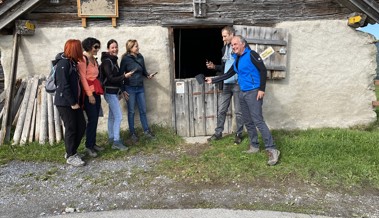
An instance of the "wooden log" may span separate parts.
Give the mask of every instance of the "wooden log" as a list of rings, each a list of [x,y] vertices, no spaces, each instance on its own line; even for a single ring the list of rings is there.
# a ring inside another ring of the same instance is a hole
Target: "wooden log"
[[[36,117],[37,104],[37,100],[35,97],[33,111],[32,116],[32,120],[29,134],[29,138],[28,142],[30,143],[33,142],[34,137],[35,133],[35,129]]]
[[[40,144],[44,144],[46,143],[47,135],[47,95],[46,91],[41,91],[41,110],[40,123],[39,138],[39,142]],[[42,84],[42,89],[44,89],[45,84],[45,80]]]
[[[54,104],[53,106],[54,112],[54,120],[55,130],[56,142],[60,142],[62,139],[62,134],[61,121],[59,113],[57,108]]]
[[[12,124],[17,122],[15,122],[15,121],[19,112],[21,102],[22,102],[26,87],[27,83],[28,82],[22,81],[20,85],[14,98],[14,100],[12,104]]]
[[[13,97],[14,92],[13,90],[16,79],[17,71],[17,65],[18,57],[19,45],[21,38],[20,34],[15,33],[14,35],[14,39],[12,57],[12,66],[7,88],[5,105],[4,106],[5,110],[4,111],[4,115],[0,132],[0,145],[2,145],[4,141],[8,141],[10,140],[10,136],[11,126],[12,120],[10,119],[11,113],[11,108]]]
[[[35,133],[34,141],[39,141],[40,128],[41,110],[41,95],[42,85],[39,85],[39,87],[37,92],[37,96],[36,103],[37,101],[36,116]]]
[[[47,112],[48,118],[48,132],[49,144],[52,145],[54,144],[55,140],[54,120],[53,108],[53,104],[52,95],[47,95],[47,108],[48,114]]]
[[[24,124],[21,137],[20,143],[21,145],[25,144],[28,140],[29,132],[31,128],[31,124],[33,111],[37,87],[38,87],[39,80],[38,76],[37,76],[33,78],[33,81],[32,86],[30,90],[30,94],[29,96],[27,109],[26,111]]]
[[[34,78],[31,78],[28,82],[23,100],[21,106],[19,118],[17,123],[13,138],[13,143],[11,144],[15,145],[19,144],[21,136],[23,126],[24,126],[26,111],[26,110],[28,106],[30,93],[31,87],[34,81]]]

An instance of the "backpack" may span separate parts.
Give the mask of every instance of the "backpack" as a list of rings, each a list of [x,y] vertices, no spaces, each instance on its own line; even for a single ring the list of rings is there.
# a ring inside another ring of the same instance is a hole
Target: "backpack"
[[[98,78],[102,85],[103,89],[105,88],[105,84],[107,80],[107,76],[105,72],[102,69],[102,65],[101,67],[102,63],[99,67],[99,73]],[[109,61],[111,64],[111,71],[112,73],[115,67],[111,59],[110,58],[106,58],[105,60],[109,60]]]
[[[45,89],[47,93],[54,95],[56,90],[55,75],[56,70],[58,61],[54,64],[54,61],[52,61],[51,68],[49,75],[46,80]]]

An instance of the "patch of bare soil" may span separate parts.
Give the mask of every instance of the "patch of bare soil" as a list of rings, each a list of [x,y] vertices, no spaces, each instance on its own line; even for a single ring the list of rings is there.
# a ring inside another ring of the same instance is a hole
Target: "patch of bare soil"
[[[86,166],[77,168],[66,165],[51,163],[37,163],[14,161],[0,167],[0,218],[33,217],[40,217],[72,212],[83,212],[122,209],[177,208],[224,208],[277,210],[317,214],[329,216],[348,217],[379,217],[379,192],[366,192],[358,191],[354,193],[326,190],[320,187],[295,181],[259,181],[252,184],[241,184],[235,183],[225,186],[218,185],[212,186],[196,185],[190,185],[175,181],[164,176],[152,176],[148,174],[158,162],[164,159],[174,159],[183,152],[193,155],[197,155],[204,145],[197,145],[195,149],[179,149],[175,152],[150,155],[141,155],[127,156],[123,160],[111,161],[105,161],[100,158],[90,160]]]

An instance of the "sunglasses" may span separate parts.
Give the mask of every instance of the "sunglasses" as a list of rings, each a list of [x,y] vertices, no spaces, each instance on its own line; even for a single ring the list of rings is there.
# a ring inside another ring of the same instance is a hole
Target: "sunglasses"
[[[94,49],[100,49],[100,46],[98,45],[93,46]]]

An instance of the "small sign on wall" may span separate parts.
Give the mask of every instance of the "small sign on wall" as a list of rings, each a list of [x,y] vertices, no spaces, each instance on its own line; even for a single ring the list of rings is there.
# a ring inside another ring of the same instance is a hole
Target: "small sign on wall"
[[[183,82],[176,82],[176,94],[183,94],[186,92],[184,91],[185,89],[184,90],[185,83]]]

